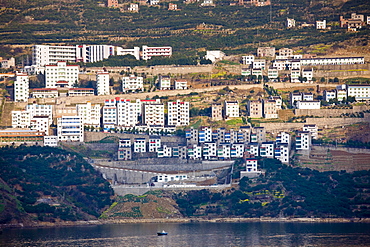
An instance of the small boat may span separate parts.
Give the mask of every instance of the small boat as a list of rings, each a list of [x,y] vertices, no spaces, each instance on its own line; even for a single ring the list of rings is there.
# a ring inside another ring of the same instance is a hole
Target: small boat
[[[157,232],[158,237],[159,236],[168,235],[168,233],[163,230],[162,232]]]

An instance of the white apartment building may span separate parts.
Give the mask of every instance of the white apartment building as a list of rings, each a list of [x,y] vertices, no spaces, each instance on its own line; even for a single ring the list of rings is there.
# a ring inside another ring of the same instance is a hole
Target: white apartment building
[[[44,146],[57,147],[58,145],[58,137],[56,136],[44,136]]]
[[[49,128],[50,124],[48,116],[35,116],[31,119],[30,124],[30,129],[33,130],[37,130],[37,131],[45,133],[47,136],[49,133]]]
[[[305,101],[312,101],[314,100],[314,96],[313,93],[308,92],[310,93],[303,93],[305,92],[301,93],[302,97],[302,100]]]
[[[281,143],[276,145],[275,152],[274,154],[276,159],[280,160],[283,164],[289,164],[290,157],[289,152],[290,154],[289,145],[285,143]]]
[[[258,164],[256,159],[247,159],[246,162],[246,172],[257,172],[257,166]]]
[[[356,102],[357,101],[370,100],[370,85],[347,85],[347,98],[348,96],[355,97]]]
[[[202,157],[202,147],[200,146],[198,146],[194,144],[195,145],[191,145],[187,147],[187,157],[192,160],[200,160]]]
[[[252,73],[250,68],[242,68],[241,71],[241,75],[244,76],[250,76]]]
[[[307,131],[298,131],[296,137],[296,150],[309,150],[311,147],[311,133]]]
[[[207,160],[217,159],[217,144],[214,142],[207,142],[203,144],[203,158]]]
[[[266,67],[266,60],[264,59],[255,59],[253,63],[253,69],[259,69],[264,70]]]
[[[117,122],[116,122],[118,126],[129,127],[134,127],[137,123],[138,125],[138,115],[136,103],[132,103],[130,100],[126,99],[117,99],[116,102],[117,118]]]
[[[202,126],[201,126],[198,131],[198,142],[200,143],[211,142],[212,140],[212,129],[210,127]]]
[[[17,71],[16,76],[14,83],[14,101],[17,102],[27,102],[29,97],[29,78],[27,74],[23,73],[18,73]]]
[[[230,118],[239,117],[239,105],[238,101],[225,101],[225,107],[224,105],[225,113],[225,118]]]
[[[319,101],[298,101],[296,104],[296,108],[299,109],[320,109],[321,106],[321,102]]]
[[[289,28],[287,29],[292,28],[296,26],[296,22],[295,19],[287,18],[286,25],[286,27]]]
[[[85,104],[78,104],[76,105],[77,115],[80,116],[83,122],[84,126],[88,126],[93,127],[97,130],[100,126],[101,112],[101,108],[100,104],[92,104],[89,101]]]
[[[62,84],[71,89],[72,88],[74,84],[78,82],[79,66],[77,65],[69,65],[64,61],[59,61],[54,65],[46,65],[45,68],[45,78],[46,88],[56,88],[60,83],[57,82],[67,82]]]
[[[117,52],[117,56],[131,55],[135,57],[137,59],[135,60],[140,60],[140,47],[135,47],[132,49],[125,49],[121,47],[117,47],[116,52]]]
[[[268,119],[271,118],[278,118],[278,114],[276,104],[277,103],[273,100],[268,100],[264,99],[263,102],[263,117]]]
[[[250,65],[253,64],[255,57],[254,55],[245,55],[247,56],[242,56],[242,64],[246,65]]]
[[[316,29],[326,29],[326,20],[322,20],[324,21],[316,21]]]
[[[262,142],[260,146],[260,148],[259,153],[261,157],[274,158],[274,142]]]
[[[171,88],[171,78],[168,76],[164,76],[160,75],[159,78],[159,86],[160,90],[170,90]]]
[[[102,71],[98,71],[96,75],[97,87],[97,95],[108,95],[110,94],[109,85],[109,72]]]
[[[144,138],[135,138],[134,141],[133,145],[134,147],[134,153],[143,153],[147,152],[146,143],[146,139]]]
[[[12,128],[30,128],[31,114],[30,112],[22,110],[23,111],[12,111]]]
[[[291,72],[291,77],[290,75],[291,79],[291,82],[294,83],[300,82],[299,78],[301,75],[300,70],[298,69],[292,69]]]
[[[32,64],[38,67],[39,67],[51,64],[55,64],[60,61],[72,62],[76,62],[76,46],[60,46],[38,45],[34,45],[33,48],[32,60]]]
[[[289,133],[283,132],[281,132],[277,135],[275,143],[278,144],[288,144],[289,147],[291,143],[291,137]]]
[[[279,76],[278,69],[274,68],[269,68],[268,71],[268,77],[270,81],[274,81],[274,80],[278,79]]]
[[[347,98],[347,91],[344,89],[336,89],[336,96],[338,101],[342,101]]]
[[[80,116],[62,116],[57,118],[57,131],[58,141],[62,141],[64,142],[68,141],[77,142],[82,142],[84,141],[84,137],[83,122]]]
[[[282,100],[281,96],[270,96],[269,98],[270,100],[274,100],[276,104],[276,108],[277,110],[281,110],[282,108]]]
[[[143,123],[149,125],[157,125],[164,126],[164,106],[165,105],[156,103],[157,104],[144,104],[143,107]]]
[[[328,102],[332,99],[336,99],[336,90],[329,90],[331,91],[324,90],[323,95],[323,99]]]
[[[256,156],[256,157],[259,156],[259,143],[256,142],[253,142],[249,143],[246,147],[246,151],[250,154]]]
[[[175,89],[178,90],[186,90],[187,88],[187,80],[180,79],[176,79],[178,80],[175,80]]]
[[[128,76],[130,77],[122,77],[122,91],[124,92],[137,91],[143,91],[144,87],[143,86],[143,77],[136,76],[132,75]]]
[[[172,148],[167,146],[168,145],[163,145],[163,146],[158,148],[157,155],[158,158],[171,157],[172,157]]]
[[[151,136],[153,137],[149,137],[149,152],[157,152],[158,148],[162,147],[161,146],[161,138],[156,136]]]
[[[233,158],[239,158],[243,157],[244,153],[244,148],[245,150],[244,143],[233,143],[232,145],[231,143],[230,153],[230,157]]]
[[[105,59],[107,59],[114,54],[115,47],[110,45],[77,45],[76,48],[76,62],[89,62],[91,63],[101,61]]]
[[[34,103],[35,104],[27,105],[26,107],[26,111],[31,113],[30,114],[31,118],[35,116],[47,116],[49,120],[50,124],[52,122],[53,118],[53,106],[51,105],[41,105]]]
[[[307,79],[305,80],[307,81],[302,81],[308,83],[312,83],[313,81],[312,82],[313,78],[313,68],[306,68],[302,70],[302,77]]]
[[[181,126],[187,126],[189,123],[189,118],[190,118],[189,114],[189,110],[190,106],[189,107],[189,102],[182,102],[179,100],[175,101],[177,102],[168,102],[168,125]]]
[[[300,93],[290,93],[290,103],[291,105],[295,105],[297,103],[295,102],[302,101],[302,94]]]
[[[104,105],[102,109],[102,120],[103,128],[104,132],[108,132],[112,129],[114,129],[117,123],[117,113],[116,100],[114,99],[110,99],[112,100],[105,100]]]
[[[129,138],[124,138],[126,139],[121,139],[119,140],[118,153],[118,160],[131,160],[132,158],[131,141],[131,139]]]
[[[185,175],[168,175],[162,174],[164,175],[160,175],[156,176],[156,182],[163,182],[167,183],[165,182],[176,181],[185,180],[187,179],[187,175],[183,174]]]
[[[172,56],[172,47],[168,46],[160,47],[149,47],[145,45],[142,46],[142,51],[141,56],[143,60],[148,60],[155,56],[163,56],[168,57]]]
[[[231,144],[229,143],[220,143],[217,148],[217,155],[218,159],[222,159],[220,160],[226,159],[230,159],[231,157]]]
[[[303,131],[306,132],[307,132],[307,131],[311,133],[311,138],[313,139],[317,139],[318,137],[318,129],[316,124],[305,124],[303,127]]]

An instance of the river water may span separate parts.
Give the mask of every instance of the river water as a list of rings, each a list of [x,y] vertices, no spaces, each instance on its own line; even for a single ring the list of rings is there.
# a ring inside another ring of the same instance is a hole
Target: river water
[[[370,224],[362,223],[280,223],[254,222],[252,223],[153,223],[119,224],[88,226],[44,228],[12,229],[5,229],[0,236],[0,246],[69,246],[152,246],[189,246],[193,247],[202,246],[314,246],[370,246]],[[157,231],[167,230],[168,236],[157,236]]]

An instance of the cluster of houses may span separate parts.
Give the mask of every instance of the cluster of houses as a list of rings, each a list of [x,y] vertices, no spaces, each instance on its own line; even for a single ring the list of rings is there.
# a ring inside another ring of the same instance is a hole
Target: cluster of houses
[[[356,31],[366,25],[370,25],[370,15],[365,17],[365,15],[355,13],[351,13],[351,17],[347,19],[340,15],[339,24],[341,28],[347,28],[349,32],[350,31]],[[301,24],[302,29],[303,28],[308,27],[316,27],[316,29],[320,30],[331,29],[331,27],[326,25],[327,24],[326,20],[317,20],[315,24],[311,24],[305,23]],[[287,18],[286,22],[286,26],[288,29],[297,27],[296,26],[296,20],[291,18]]]
[[[50,127],[53,122],[53,117],[56,118],[57,130],[57,135],[54,141],[71,141],[84,142],[83,132],[86,129],[93,131],[98,131],[103,130],[104,132],[136,130],[138,132],[145,132],[149,134],[164,133],[175,133],[176,127],[189,125],[189,102],[183,102],[179,100],[172,102],[167,102],[167,117],[165,117],[165,106],[159,99],[153,100],[142,100],[138,99],[134,101],[118,98],[109,100],[105,100],[104,105],[87,103],[74,106],[56,105],[39,105],[35,103],[26,106],[25,110],[17,111],[12,111],[12,127],[15,128],[39,132],[46,136],[53,134]]]
[[[364,57],[346,57],[324,58],[314,58],[310,56],[297,55],[293,54],[293,50],[288,48],[282,48],[278,50],[278,55],[276,55],[275,47],[259,47],[257,50],[257,56],[251,55],[242,56],[242,64],[245,65],[241,70],[241,75],[246,76],[253,76],[257,79],[262,79],[265,75],[270,82],[274,82],[279,81],[279,74],[283,72],[289,71],[289,78],[292,83],[312,83],[314,80],[314,71],[312,66],[327,65],[341,65],[364,64]],[[271,62],[264,59],[265,57],[274,58]]]
[[[290,133],[282,132],[277,135],[275,141],[266,141],[266,132],[264,127],[258,127],[242,126],[239,130],[220,128],[213,130],[209,127],[202,127],[198,129],[193,128],[185,130],[186,144],[170,143],[162,143],[160,136],[148,136],[140,138],[127,138],[119,140],[118,155],[118,160],[132,160],[135,153],[155,153],[158,158],[164,158],[168,157],[193,160],[228,160],[237,158],[258,157],[274,158],[278,159],[283,163],[289,164],[292,142]],[[297,131],[295,139],[295,150],[310,150],[312,138],[317,138],[317,129],[316,125],[305,125],[301,131]]]

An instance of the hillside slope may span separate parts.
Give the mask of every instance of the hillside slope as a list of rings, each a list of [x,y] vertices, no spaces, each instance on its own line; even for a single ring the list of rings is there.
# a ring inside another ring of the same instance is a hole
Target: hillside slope
[[[113,192],[108,183],[86,162],[80,157],[60,149],[44,147],[21,147],[16,148],[10,147],[0,148],[0,224],[15,224],[32,225],[38,222],[51,222],[85,220],[97,219],[106,207],[110,205]]]

